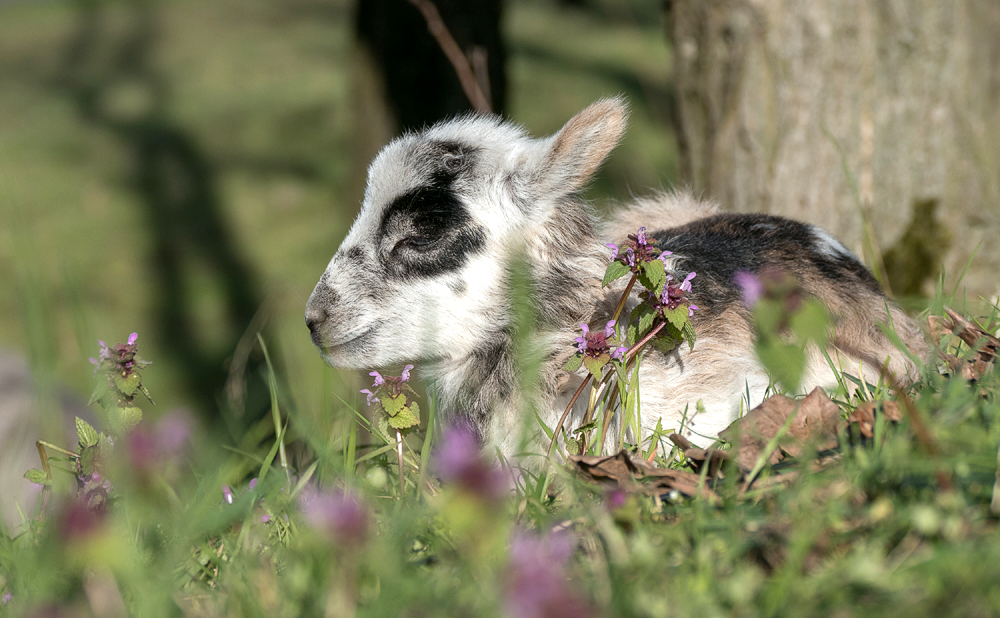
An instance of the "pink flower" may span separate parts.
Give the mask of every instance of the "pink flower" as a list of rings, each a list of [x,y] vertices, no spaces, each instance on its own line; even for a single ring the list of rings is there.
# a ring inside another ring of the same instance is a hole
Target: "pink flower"
[[[510,557],[507,569],[505,592],[505,605],[509,614],[515,618],[562,618],[592,616],[597,613],[583,597],[568,582],[567,564],[573,552],[573,540],[566,535],[557,533],[546,536],[529,533],[519,533],[511,540]]]
[[[303,490],[299,497],[300,508],[307,523],[315,530],[333,540],[349,546],[360,547],[367,539],[371,526],[371,513],[366,503],[356,494],[342,490],[323,491],[311,486]]]
[[[229,486],[224,483],[221,488],[225,502],[229,504],[233,504],[233,493]]]
[[[442,482],[455,485],[475,496],[490,501],[498,501],[509,494],[507,480],[500,468],[486,461],[481,454],[479,445],[472,428],[462,422],[446,429],[434,457],[434,469]]]
[[[764,286],[760,279],[755,275],[747,271],[740,270],[735,273],[734,280],[741,289],[745,306],[752,308],[759,300],[764,292]]]

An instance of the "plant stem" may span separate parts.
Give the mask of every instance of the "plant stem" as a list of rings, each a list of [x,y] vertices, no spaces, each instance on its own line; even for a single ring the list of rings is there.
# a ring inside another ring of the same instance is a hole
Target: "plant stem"
[[[588,374],[575,393],[572,398],[553,431],[552,439],[546,453],[546,457],[550,457],[554,445],[563,426],[565,421],[580,395],[592,378],[592,374]]]
[[[404,461],[403,454],[403,442],[401,433],[399,429],[395,429],[396,439],[396,448],[398,460],[398,469],[400,489],[400,499],[402,499],[405,493]]]
[[[637,279],[638,273],[633,273],[633,274],[617,305],[612,318],[616,323],[623,310],[626,301]]]
[[[635,356],[645,345],[647,343],[666,325],[666,321],[662,321],[658,324],[629,350],[626,352],[625,357],[626,361]]]

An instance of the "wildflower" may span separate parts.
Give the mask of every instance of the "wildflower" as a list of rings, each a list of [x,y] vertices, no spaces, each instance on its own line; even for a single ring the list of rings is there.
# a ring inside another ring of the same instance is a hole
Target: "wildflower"
[[[349,546],[359,547],[366,541],[371,527],[371,517],[370,510],[360,497],[353,493],[342,490],[325,491],[312,487],[308,487],[299,495],[299,505],[307,523],[315,530],[333,540]]]
[[[670,252],[662,252],[656,245],[656,239],[649,238],[646,233],[646,227],[640,227],[636,234],[629,234],[626,241],[621,247],[612,243],[605,244],[612,252],[612,261],[617,260],[635,272],[642,264],[661,258],[663,254],[670,255]]]
[[[415,367],[411,364],[407,364],[404,368],[399,377],[389,376],[384,377],[378,372],[374,371],[369,373],[374,379],[371,389],[363,389],[359,391],[366,395],[367,405],[371,406],[373,402],[378,401],[382,394],[381,389],[389,389],[389,397],[398,397],[404,388],[403,385],[409,382],[410,376],[410,371]]]
[[[258,482],[258,478],[256,477],[250,481],[248,486],[248,490],[252,492],[255,491]]]
[[[65,541],[83,540],[92,536],[103,527],[104,512],[91,509],[86,502],[80,499],[73,499],[68,503],[59,520],[59,529],[61,537]]]
[[[12,594],[10,591],[6,591],[0,599],[0,604],[5,605],[7,605],[12,599]]]
[[[515,618],[558,618],[596,615],[593,610],[577,591],[572,589],[567,580],[566,567],[573,550],[572,538],[562,534],[538,535],[527,533],[516,534],[511,543],[509,564],[507,568],[505,592],[505,603],[508,613]]]
[[[507,481],[501,469],[486,461],[482,456],[475,434],[469,426],[463,423],[450,426],[443,434],[441,443],[435,454],[434,467],[440,479],[445,483],[453,484],[470,494],[489,501],[500,500],[508,494]]]
[[[740,270],[735,273],[734,277],[734,281],[741,288],[744,304],[749,308],[755,306],[763,294],[764,291],[762,282],[758,277],[748,271]]]
[[[688,303],[687,294],[692,291],[692,287],[691,280],[696,277],[696,272],[690,272],[681,283],[671,283],[675,280],[671,274],[666,275],[667,281],[662,294],[658,296],[650,292],[646,291],[646,299],[657,311],[671,311],[675,309],[683,303]],[[689,304],[688,311],[688,317],[693,316],[694,311],[698,309],[697,305]]]
[[[604,354],[609,354],[613,358],[620,359],[627,350],[625,346],[618,346],[615,338],[615,320],[610,320],[606,325],[603,331],[591,332],[587,324],[581,322],[580,326],[584,335],[574,338],[578,346],[578,350],[581,354],[595,358],[599,358]],[[616,344],[614,351],[609,347]]]
[[[234,497],[233,493],[229,486],[224,483],[221,488],[225,502],[232,505]]]

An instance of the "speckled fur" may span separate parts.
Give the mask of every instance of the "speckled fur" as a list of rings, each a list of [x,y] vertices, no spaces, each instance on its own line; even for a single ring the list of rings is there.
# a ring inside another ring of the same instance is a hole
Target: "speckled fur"
[[[742,412],[761,401],[769,382],[753,351],[754,331],[731,274],[776,265],[794,274],[808,292],[823,300],[837,318],[830,354],[848,370],[874,380],[883,361],[898,375],[915,374],[917,368],[890,344],[876,325],[886,321],[886,300],[869,274],[836,240],[814,227],[764,215],[721,215],[716,205],[684,193],[664,193],[629,204],[607,222],[598,222],[577,195],[617,142],[625,129],[626,111],[621,99],[606,99],[589,106],[552,137],[534,140],[518,127],[490,118],[468,116],[399,138],[387,146],[371,164],[363,209],[314,290],[305,314],[314,340],[327,362],[338,367],[371,368],[413,361],[432,382],[444,413],[472,420],[486,448],[511,458],[544,451],[534,414],[552,428],[585,374],[569,374],[561,368],[574,351],[580,323],[605,324],[625,284],[623,279],[603,290],[599,284],[608,261],[607,241],[619,242],[644,224],[674,255],[667,265],[678,279],[695,270],[693,301],[702,308],[693,320],[698,339],[693,351],[683,345],[667,355],[650,350],[639,367],[644,435],[660,422],[705,445]],[[888,305],[896,330],[918,356],[927,354],[918,329],[896,306]],[[813,350],[803,389],[836,381],[819,350]],[[575,405],[569,423],[581,420],[586,397]],[[535,316],[528,325],[516,315]],[[633,294],[626,310],[639,302]]]

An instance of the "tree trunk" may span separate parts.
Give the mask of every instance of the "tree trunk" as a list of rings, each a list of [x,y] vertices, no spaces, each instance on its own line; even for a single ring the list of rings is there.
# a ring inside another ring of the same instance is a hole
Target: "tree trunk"
[[[417,8],[407,0],[359,0],[356,18],[357,34],[378,69],[389,104],[398,128],[415,130],[452,115],[472,110],[453,67],[433,36],[429,33],[427,23]],[[496,112],[502,113],[506,87],[504,67],[505,49],[500,30],[502,0],[433,0],[443,21],[458,45],[469,58],[480,84]]]
[[[674,44],[682,175],[691,186],[736,211],[782,214],[820,224],[865,258],[876,271],[887,272],[900,293],[927,293],[933,286],[937,266],[942,262],[953,285],[979,243],[983,243],[964,281],[971,297],[997,294],[1000,268],[1000,34],[1000,4],[990,0],[817,0],[803,3],[778,0],[675,0],[667,27]]]

